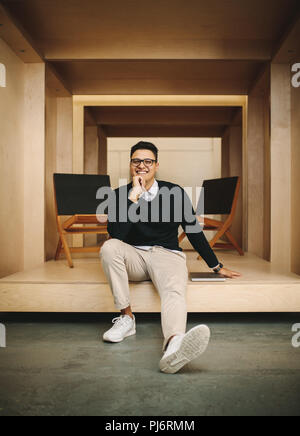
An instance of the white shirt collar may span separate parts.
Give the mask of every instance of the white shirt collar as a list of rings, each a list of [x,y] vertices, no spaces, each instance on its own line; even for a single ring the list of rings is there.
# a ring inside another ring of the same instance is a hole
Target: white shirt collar
[[[159,188],[159,186],[157,180],[155,180],[151,188],[147,191],[143,193],[142,197],[147,201],[152,201],[156,196],[158,192]]]

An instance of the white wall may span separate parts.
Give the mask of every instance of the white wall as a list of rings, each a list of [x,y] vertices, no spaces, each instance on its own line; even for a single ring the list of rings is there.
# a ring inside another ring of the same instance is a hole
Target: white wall
[[[202,187],[203,180],[217,178],[221,177],[221,138],[108,138],[108,173],[111,177],[112,188],[119,187],[119,179],[128,179],[130,182],[129,170],[130,150],[132,146],[142,140],[151,142],[155,144],[159,150],[159,158],[160,168],[157,175],[157,180],[163,180],[179,184],[183,187],[192,187],[195,194],[196,192],[196,187]],[[210,239],[214,236],[214,232],[206,232],[206,236]],[[190,248],[190,244],[185,241],[182,246],[185,248]],[[194,206],[197,198],[193,198]]]
[[[157,175],[157,179],[164,180],[180,184],[182,186],[192,187],[201,186],[204,179],[221,177],[221,139],[207,138],[113,138],[108,138],[108,173],[111,177],[112,186],[115,188],[118,186],[120,177],[129,179],[129,169],[130,151],[131,147],[141,140],[152,142],[158,147],[160,168]]]

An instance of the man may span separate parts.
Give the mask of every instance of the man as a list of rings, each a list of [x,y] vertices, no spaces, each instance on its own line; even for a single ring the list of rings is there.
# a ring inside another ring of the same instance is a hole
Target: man
[[[188,274],[185,255],[178,244],[178,230],[181,225],[194,248],[214,271],[230,278],[235,278],[241,274],[225,268],[218,260],[207,240],[197,219],[190,200],[181,186],[156,180],[155,176],[159,167],[158,158],[158,150],[155,145],[147,142],[140,142],[131,149],[130,171],[133,183],[115,190],[114,213],[109,214],[108,231],[112,239],[105,242],[100,252],[101,262],[113,294],[116,308],[121,311],[121,316],[113,320],[114,326],[103,335],[103,340],[111,342],[119,342],[136,333],[135,318],[131,310],[129,288],[129,280],[137,282],[148,280],[152,280],[160,296],[162,306],[161,313],[164,338],[163,351],[164,353],[159,365],[161,371],[167,373],[176,373],[186,364],[204,352],[208,345],[210,336],[209,327],[202,325],[197,326],[186,333],[187,312],[186,303],[186,293]],[[164,195],[172,192],[173,195]]]

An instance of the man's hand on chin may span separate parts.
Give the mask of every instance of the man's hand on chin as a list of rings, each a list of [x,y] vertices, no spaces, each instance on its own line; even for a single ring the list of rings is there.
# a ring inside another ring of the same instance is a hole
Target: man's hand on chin
[[[134,171],[134,175],[132,181],[133,187],[130,193],[129,198],[132,201],[136,203],[137,203],[140,197],[146,190],[146,185],[145,181],[143,177],[138,175],[135,169]]]
[[[219,274],[221,274],[226,277],[229,278],[234,278],[241,277],[241,274],[237,272],[229,270],[230,269],[222,268],[219,272]]]

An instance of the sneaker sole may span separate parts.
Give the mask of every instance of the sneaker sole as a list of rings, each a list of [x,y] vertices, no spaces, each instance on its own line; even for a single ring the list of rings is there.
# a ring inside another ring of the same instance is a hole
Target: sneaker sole
[[[165,373],[173,374],[177,372],[184,366],[205,352],[209,343],[210,337],[210,331],[208,327],[204,325],[200,325],[202,326],[197,326],[190,330],[184,337],[181,344],[179,349],[175,352],[165,358],[162,358],[159,366],[161,371]]]
[[[103,336],[103,341],[107,342],[116,343],[122,342],[125,338],[132,336],[136,334],[136,330],[132,330],[126,334],[123,338],[117,339],[111,339],[107,337]]]

